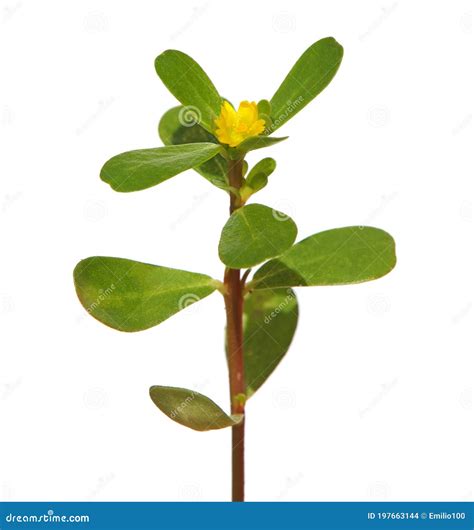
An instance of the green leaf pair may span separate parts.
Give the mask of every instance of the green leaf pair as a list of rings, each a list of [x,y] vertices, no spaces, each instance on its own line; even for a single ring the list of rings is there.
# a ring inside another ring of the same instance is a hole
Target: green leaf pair
[[[255,228],[263,218],[258,215],[262,210],[266,216],[269,212],[260,205],[250,205],[234,213],[231,224],[224,227],[219,247],[226,263],[236,265],[245,262],[249,267],[270,257],[277,255],[257,270],[252,280],[247,286],[248,291],[285,289],[298,286],[341,285],[368,281],[380,278],[392,270],[396,263],[395,246],[392,236],[382,230],[370,227],[349,227],[330,230],[313,235],[292,246],[296,233],[296,227],[289,218],[285,221],[276,221],[283,227],[278,237],[263,230],[259,231]],[[221,282],[203,274],[143,263],[121,258],[96,256],[85,259],[78,263],[74,271],[74,281],[79,299],[84,307],[94,318],[115,329],[127,332],[141,331],[157,325],[176,313],[221,288]],[[248,238],[251,242],[241,250],[238,240]]]
[[[273,96],[270,101],[264,100],[259,102],[258,107],[260,115],[265,117],[269,115],[271,121],[270,132],[274,131],[285,123],[318,95],[330,82],[339,68],[343,55],[343,48],[334,38],[329,37],[320,40],[309,47],[297,61]],[[197,62],[187,55],[177,50],[167,50],[157,57],[155,61],[155,69],[164,84],[182,105],[196,109],[199,117],[199,124],[211,134],[214,130],[214,120],[219,115],[223,99],[208,76]]]
[[[276,168],[276,161],[271,158],[264,158],[257,163],[251,170],[245,179],[244,183],[240,191],[241,198],[244,203],[255,193],[264,188],[268,183],[268,177],[273,173]]]
[[[244,308],[244,358],[246,378],[246,393],[248,399],[261,387],[278,365],[288,350],[296,330],[298,315],[298,307],[296,295],[291,289],[261,290],[250,294],[246,298]],[[194,430],[205,431],[231,427],[240,423],[243,419],[242,415],[227,415],[217,404],[207,397],[195,391],[182,388],[154,386],[150,390],[150,397],[157,407],[172,420]]]
[[[243,158],[247,152],[270,146],[287,138],[272,138],[268,136],[303,108],[326,87],[334,76],[342,59],[343,49],[333,38],[325,38],[310,46],[297,61],[270,101],[263,100],[258,103],[259,112],[266,122],[265,134],[248,138],[236,147],[221,146],[215,136],[215,119],[220,115],[223,99],[210,79],[199,64],[186,54],[176,50],[167,50],[155,59],[156,72],[165,85],[181,104],[165,113],[159,124],[159,135],[166,147],[136,150],[120,154],[110,159],[101,169],[101,178],[118,192],[131,192],[146,189],[161,183],[178,174],[189,169],[194,169],[214,185],[229,192],[229,184],[227,180],[227,159]],[[258,192],[266,184],[247,187],[245,194]]]
[[[219,255],[223,263],[231,268],[249,268],[259,264],[270,258],[275,258],[266,263],[256,272],[252,281],[248,286],[249,290],[303,286],[338,285],[373,280],[386,274],[396,265],[395,245],[392,237],[384,231],[376,228],[363,226],[334,229],[315,234],[294,245],[297,233],[297,228],[293,220],[286,214],[258,204],[251,204],[236,210],[230,217],[222,231],[219,247]]]

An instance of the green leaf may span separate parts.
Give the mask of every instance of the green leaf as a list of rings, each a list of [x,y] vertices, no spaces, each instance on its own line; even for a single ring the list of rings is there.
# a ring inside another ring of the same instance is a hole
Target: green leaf
[[[255,193],[264,188],[268,183],[268,177],[276,169],[276,161],[271,158],[265,158],[260,161],[252,168],[244,182],[244,183],[240,190],[240,196],[244,204]]]
[[[244,157],[247,152],[271,146],[285,140],[289,137],[279,137],[257,136],[253,136],[248,138],[241,143],[235,148],[229,148],[228,151],[230,158],[235,159],[241,158],[243,155]]]
[[[276,168],[276,161],[271,158],[264,158],[257,163],[251,170],[249,174],[246,179],[246,184],[250,187],[255,191],[259,191],[268,184],[268,178],[273,172]]]
[[[269,101],[267,100],[260,100],[257,105],[258,108],[259,118],[264,119],[266,128],[270,127],[272,122],[271,117],[271,105]]]
[[[78,263],[74,271],[74,279],[77,295],[84,308],[95,318],[108,326],[121,331],[132,332],[148,329],[162,322],[179,311],[207,296],[217,289],[219,282],[206,275],[143,263],[127,259],[97,256],[84,259]]]
[[[269,101],[264,99],[259,101],[257,105],[258,109],[259,117],[265,116],[269,116],[271,112],[271,105]]]
[[[298,305],[296,295],[293,289],[257,290],[247,295],[244,302],[244,355],[247,396],[250,397],[266,380],[276,368],[288,350],[296,329],[298,318]]]
[[[191,144],[178,145],[131,151],[114,156],[105,163],[100,174],[101,179],[107,183],[115,190],[121,192],[131,192],[146,189],[161,183],[174,176],[184,171],[198,166],[217,155],[223,148],[213,143],[195,143]]]
[[[294,243],[297,233],[297,228],[293,220],[283,213],[259,204],[250,204],[235,211],[229,218],[222,231],[219,246],[219,256],[222,262],[229,267],[237,269],[251,267],[262,262],[268,258],[280,255]]]
[[[187,107],[182,106],[178,106],[170,109],[163,115],[159,123],[158,130],[161,139],[165,145],[176,145],[206,142],[218,143],[214,136],[198,124],[196,120],[196,114]],[[192,168],[214,185],[221,189],[227,189],[228,185],[227,180],[227,161],[219,154],[199,166]]]
[[[150,389],[150,396],[155,405],[166,415],[174,421],[192,429],[199,431],[206,431],[231,427],[240,423],[243,417],[242,415],[235,415],[229,416],[215,403],[207,397],[197,392],[182,388],[159,386],[152,386]]]
[[[243,160],[242,163],[242,177],[246,177],[245,176],[247,173],[249,165],[247,161],[245,160]]]
[[[214,129],[214,120],[220,113],[222,99],[212,82],[204,71],[191,57],[177,50],[167,50],[157,57],[155,61],[155,68],[158,75],[169,90],[183,106],[193,107],[199,117],[199,123],[211,133]]]
[[[318,41],[308,48],[298,60],[271,99],[271,110],[272,124],[268,133],[273,132],[296,114],[316,97],[330,82],[336,73],[342,60],[343,54],[343,48],[334,38],[328,37]]]
[[[383,276],[394,268],[396,261],[394,240],[386,231],[371,227],[358,226],[333,229],[315,234],[296,244],[279,257],[264,264],[255,274],[249,285],[249,289],[261,289],[283,287],[332,285],[337,285],[363,282],[373,280]]]

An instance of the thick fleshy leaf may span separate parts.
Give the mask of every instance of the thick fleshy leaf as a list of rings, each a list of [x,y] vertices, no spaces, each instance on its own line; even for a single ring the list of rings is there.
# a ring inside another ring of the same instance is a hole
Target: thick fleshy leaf
[[[161,183],[182,172],[200,165],[216,156],[222,149],[218,144],[204,142],[206,143],[196,143],[130,151],[114,156],[105,163],[100,174],[101,179],[110,185],[115,191],[124,192],[131,192],[146,189]]]
[[[252,195],[265,187],[268,183],[268,178],[275,169],[276,167],[276,161],[271,158],[266,158],[259,161],[250,171],[243,185],[240,190],[240,195],[243,202],[247,202]]]
[[[268,181],[268,177],[272,174],[276,167],[276,161],[271,158],[264,158],[257,163],[250,171],[246,179],[246,185],[250,187],[255,191],[258,191],[267,185]]]
[[[259,117],[263,117],[264,118],[270,115],[271,111],[271,105],[269,101],[267,100],[260,100],[258,103],[258,109]]]
[[[244,354],[247,394],[248,398],[262,385],[275,369],[288,350],[296,329],[298,318],[298,305],[296,295],[291,288],[269,290],[256,290],[246,296],[244,304]]]
[[[261,100],[258,102],[258,106],[259,118],[264,119],[266,128],[267,128],[271,125],[272,121],[271,120],[271,105],[269,101],[267,100]]]
[[[270,101],[272,124],[267,132],[272,133],[297,113],[309,103],[328,85],[336,73],[342,60],[343,54],[343,48],[334,38],[328,37],[318,41],[307,49],[295,64]]]
[[[243,160],[242,163],[242,177],[246,177],[245,176],[247,173],[249,166],[248,162],[245,160]]]
[[[177,106],[167,111],[162,117],[159,123],[158,130],[161,139],[165,145],[176,145],[207,142],[218,143],[214,136],[198,124],[196,114],[188,108],[183,106]],[[219,153],[218,155],[199,166],[192,168],[214,185],[222,189],[228,188],[227,179],[227,162]]]
[[[197,392],[182,388],[159,386],[152,386],[150,389],[150,396],[155,405],[166,415],[174,421],[194,430],[201,431],[206,431],[231,427],[238,424],[242,421],[242,415],[237,415],[229,416],[215,403],[207,397]]]
[[[296,244],[279,257],[264,264],[255,274],[249,285],[249,289],[260,289],[284,287],[350,284],[373,280],[382,277],[393,269],[396,263],[395,243],[391,235],[380,229],[364,226],[356,226],[329,230],[315,234]]]
[[[195,111],[198,117],[198,122],[211,133],[214,129],[214,120],[220,113],[222,99],[213,83],[198,63],[182,52],[175,50],[167,50],[157,57],[155,61],[155,68],[158,75],[169,90],[181,104]]]
[[[147,329],[162,322],[179,311],[209,295],[218,287],[218,282],[207,275],[148,264],[121,258],[95,256],[85,259],[78,263],[74,271],[74,280],[77,294],[83,306],[94,318],[115,329],[127,332],[133,332]]]
[[[293,244],[297,234],[297,228],[293,220],[283,213],[259,204],[250,204],[235,211],[229,218],[222,231],[219,246],[219,256],[222,262],[229,267],[234,269],[251,267],[273,257],[280,255]]]
[[[242,158],[247,152],[271,146],[287,139],[289,137],[280,137],[258,136],[254,136],[248,138],[238,145],[237,147],[228,149],[229,156],[233,159]]]

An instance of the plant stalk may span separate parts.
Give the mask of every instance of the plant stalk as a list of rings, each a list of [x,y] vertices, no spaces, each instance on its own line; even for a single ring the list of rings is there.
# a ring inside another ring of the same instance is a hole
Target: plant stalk
[[[226,311],[227,355],[229,375],[231,414],[245,414],[245,396],[246,392],[243,347],[243,289],[240,269],[232,269],[226,268],[224,276],[225,294],[224,298]],[[240,424],[232,427],[232,502],[244,502],[244,465],[245,417]],[[230,186],[239,189],[242,183],[242,174],[243,160],[229,160],[228,177]],[[230,192],[230,215],[242,205],[239,197]]]

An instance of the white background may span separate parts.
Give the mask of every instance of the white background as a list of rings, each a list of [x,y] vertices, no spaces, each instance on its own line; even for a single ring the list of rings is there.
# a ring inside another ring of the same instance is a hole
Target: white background
[[[98,179],[99,168],[111,156],[130,149],[158,146],[156,127],[160,115],[176,103],[154,73],[153,58],[167,48],[183,49],[201,63],[223,95],[235,102],[270,97],[299,55],[314,41],[331,34],[346,47],[342,67],[328,88],[280,131],[291,139],[265,152],[278,160],[278,168],[257,200],[291,214],[299,226],[299,239],[329,227],[368,224],[387,229],[397,240],[398,264],[394,272],[376,282],[346,287],[299,289],[301,316],[295,342],[281,365],[247,407],[247,500],[473,500],[472,327],[472,92],[472,2],[308,1],[78,2],[7,0],[0,14],[1,137],[0,386],[0,499],[9,500],[228,500],[230,430],[198,434],[170,421],[149,401],[148,388],[153,384],[182,386],[201,391],[225,407],[228,399],[226,367],[223,351],[224,306],[218,293],[149,331],[122,335],[89,318],[76,299],[71,274],[76,261],[95,254],[123,257],[222,276],[216,245],[227,214],[227,196],[191,170],[151,190],[119,195]]]

